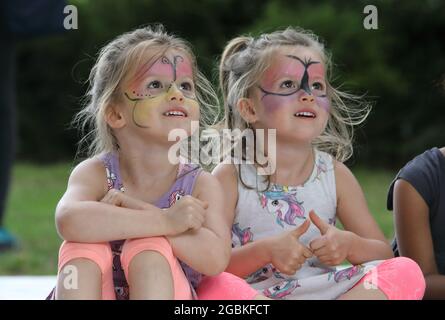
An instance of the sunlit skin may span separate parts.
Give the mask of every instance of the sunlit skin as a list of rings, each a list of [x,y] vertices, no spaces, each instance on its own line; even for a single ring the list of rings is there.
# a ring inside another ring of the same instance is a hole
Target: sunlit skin
[[[291,141],[310,142],[322,133],[328,120],[330,109],[330,102],[326,92],[325,68],[320,57],[312,50],[301,46],[291,47],[284,46],[277,49],[269,66],[261,77],[258,86],[251,92],[257,118],[253,124],[253,128],[276,128],[278,139],[287,139]],[[314,117],[295,116],[300,112],[311,112]]]
[[[124,99],[131,113],[129,117],[132,123],[139,128],[146,129],[159,134],[161,130],[165,139],[171,129],[184,129],[190,134],[191,121],[199,121],[199,104],[196,98],[193,76],[192,66],[189,58],[182,52],[173,50],[169,50],[161,57],[155,61],[149,61],[136,70],[133,76],[128,79],[124,88]],[[179,112],[180,115],[166,114],[166,112]]]

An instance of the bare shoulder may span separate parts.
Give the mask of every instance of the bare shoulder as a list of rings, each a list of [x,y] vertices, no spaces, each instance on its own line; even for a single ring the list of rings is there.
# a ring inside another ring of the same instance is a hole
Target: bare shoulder
[[[352,180],[356,180],[355,177],[349,168],[343,163],[339,161],[335,160],[333,160],[334,168],[335,175],[337,183],[342,183],[345,181],[347,182]]]
[[[237,172],[236,168],[234,164],[227,164],[221,163],[216,166],[212,172],[212,174],[216,177],[221,181],[225,181],[234,183],[236,186],[237,178]]]
[[[107,187],[106,174],[105,168],[102,161],[98,158],[94,157],[85,160],[79,163],[72,171],[69,178],[68,184],[68,188],[75,188],[88,189],[89,192],[93,192],[93,194],[102,195],[106,193],[108,189]]]
[[[95,157],[84,160],[75,166],[71,173],[70,178],[75,178],[95,179],[101,177],[105,178],[106,174],[105,169],[103,163],[100,159]]]
[[[224,193],[227,207],[232,209],[235,207],[238,200],[238,173],[234,164],[228,164],[220,163],[213,169],[212,173],[218,180],[221,184],[222,189]]]
[[[195,188],[193,193],[194,193],[198,194],[204,190],[211,190],[215,189],[219,190],[221,187],[220,183],[217,178],[210,173],[206,171],[203,170],[199,175],[196,182]]]
[[[336,186],[337,195],[337,199],[339,202],[341,198],[346,197],[350,198],[351,197],[362,197],[363,193],[362,189],[358,181],[352,172],[344,163],[334,160],[334,167]]]

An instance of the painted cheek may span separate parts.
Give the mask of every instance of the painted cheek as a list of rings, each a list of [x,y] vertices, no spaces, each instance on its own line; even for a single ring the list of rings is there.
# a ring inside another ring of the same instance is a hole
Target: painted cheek
[[[330,108],[331,106],[330,101],[328,97],[315,97],[315,100],[318,106],[323,109],[328,113],[330,112]]]
[[[152,110],[156,108],[160,105],[164,98],[164,95],[162,95],[151,99],[135,102],[135,105],[133,107],[133,120],[137,125],[147,127],[150,121],[150,114]]]
[[[305,94],[303,90],[300,90],[294,94],[287,96],[282,96],[274,95],[270,94],[265,96],[262,100],[263,104],[265,108],[267,113],[272,113],[278,110],[280,110],[287,106],[294,107],[299,100],[301,96]],[[315,100],[317,105],[324,110],[329,113],[330,111],[330,101],[328,97],[319,97],[315,96]]]
[[[192,115],[197,115],[194,117],[190,119],[192,120],[199,120],[200,116],[199,104],[196,100],[188,98],[185,98],[185,106],[189,112],[190,113],[189,116]]]
[[[264,106],[267,113],[273,113],[284,108],[285,106],[290,105],[294,102],[295,102],[295,95],[285,96],[270,95],[266,95],[262,100]]]

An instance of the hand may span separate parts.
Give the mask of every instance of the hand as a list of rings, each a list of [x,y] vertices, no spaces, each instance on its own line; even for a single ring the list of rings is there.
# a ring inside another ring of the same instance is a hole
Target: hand
[[[167,220],[167,227],[169,231],[166,235],[176,235],[184,232],[190,229],[197,230],[201,227],[205,220],[206,212],[207,207],[208,209],[208,204],[200,200],[189,195],[183,197],[179,200],[171,207],[165,210],[165,216]]]
[[[345,260],[349,254],[351,243],[350,232],[340,230],[334,226],[329,224],[324,221],[312,210],[309,214],[311,220],[314,224],[321,232],[321,236],[311,241],[310,247],[314,255],[324,264],[330,266],[337,266]]]
[[[99,201],[101,202],[109,204],[120,207],[137,210],[143,210],[145,209],[150,205],[145,202],[141,200],[133,198],[118,190],[114,189],[110,189],[104,197]]]
[[[281,272],[288,275],[292,275],[301,268],[302,264],[309,258],[312,256],[312,252],[305,246],[299,242],[299,238],[307,231],[310,225],[310,220],[306,219],[304,223],[294,230],[286,232],[279,236],[268,239],[268,250],[270,253],[270,262]]]

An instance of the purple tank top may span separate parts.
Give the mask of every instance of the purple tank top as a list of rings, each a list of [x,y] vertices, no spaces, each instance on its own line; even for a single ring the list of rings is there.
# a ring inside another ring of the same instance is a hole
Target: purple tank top
[[[185,164],[180,164],[175,183],[171,187],[154,205],[160,208],[169,208],[178,200],[183,196],[192,194],[196,180],[202,170],[199,165]],[[128,284],[121,266],[120,256],[123,244],[126,239],[109,242],[113,253],[113,277],[116,295],[116,300],[125,300],[129,298]],[[110,152],[101,157],[106,169],[108,189],[117,189],[124,192],[125,190],[120,175],[118,154],[114,152]],[[186,276],[190,283],[194,297],[196,297],[195,290],[201,281],[202,275],[188,266],[188,265],[181,261],[180,262]]]
[[[180,164],[175,183],[171,186],[170,190],[163,195],[154,205],[160,208],[169,208],[178,200],[183,196],[192,194],[196,180],[202,170],[199,165],[185,164]],[[113,276],[116,298],[118,300],[128,300],[129,296],[129,287],[123,270],[121,264],[120,256],[125,239],[110,242],[111,249],[113,254]],[[111,152],[100,157],[104,164],[106,170],[108,190],[112,189],[116,189],[124,192],[124,187],[120,175],[118,154],[115,152]],[[194,270],[182,261],[179,261],[191,286],[193,297],[196,298],[196,290],[202,278],[202,274]],[[54,289],[50,294],[47,299],[54,299]]]

